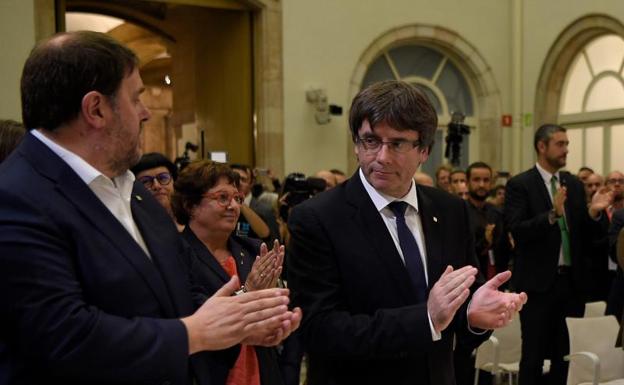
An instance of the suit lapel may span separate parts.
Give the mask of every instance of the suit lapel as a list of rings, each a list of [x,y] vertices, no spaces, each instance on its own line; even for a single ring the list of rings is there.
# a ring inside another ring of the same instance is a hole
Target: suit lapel
[[[98,231],[109,240],[111,244],[136,270],[153,292],[165,311],[169,314],[173,311],[168,297],[166,288],[157,270],[145,253],[128,232],[99,199],[69,166],[46,146],[31,135],[27,135],[24,139],[23,155],[33,164],[35,169],[46,177],[55,181],[57,191],[76,207],[79,212],[83,215],[84,219],[92,224],[94,229]],[[101,258],[109,257],[101,254]]]
[[[251,256],[242,243],[242,239],[237,240],[235,236],[230,236],[228,240],[228,247],[231,252],[232,256],[237,263],[237,271],[241,282],[245,282],[251,270],[252,265],[255,259],[255,256]]]
[[[201,263],[208,267],[212,272],[218,276],[220,280],[224,283],[228,282],[230,278],[227,273],[208,249],[197,237],[190,228],[191,227],[187,226],[183,232],[183,235],[193,250],[195,255]]]
[[[542,177],[537,167],[532,167],[534,182],[540,192],[543,200],[546,204],[549,209],[553,207],[552,200],[550,193],[546,186]]]
[[[174,273],[180,271],[180,263],[178,246],[177,231],[171,219],[165,214],[158,216],[156,210],[162,210],[157,202],[149,202],[154,198],[139,183],[135,182],[131,198],[131,209],[134,220],[150,253],[152,263],[160,273],[152,276],[152,280],[162,282],[165,286],[157,285],[155,289],[158,290],[163,302],[171,309],[175,309],[175,314],[179,314],[181,309],[177,308],[170,294],[178,292],[173,287],[178,281]],[[165,229],[168,231],[154,231],[157,229]],[[175,237],[164,237],[170,234]],[[149,269],[150,273],[155,269]],[[162,290],[166,286],[166,290]]]
[[[346,187],[347,201],[355,207],[354,222],[363,230],[364,238],[369,240],[374,251],[372,254],[387,268],[388,278],[388,282],[392,282],[403,297],[407,303],[415,303],[416,299],[413,287],[406,269],[397,250],[394,242],[384,222],[365,189],[361,181],[357,171]]]
[[[438,221],[441,216],[438,209],[427,195],[424,189],[417,187],[417,194],[419,206],[419,215],[423,229],[426,249],[426,255],[428,278],[428,287],[431,288],[441,275],[445,267],[442,255],[439,253],[442,249],[442,236],[439,222]]]

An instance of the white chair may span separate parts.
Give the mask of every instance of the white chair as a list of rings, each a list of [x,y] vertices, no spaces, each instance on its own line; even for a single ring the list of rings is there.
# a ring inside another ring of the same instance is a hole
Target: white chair
[[[600,385],[624,385],[624,351],[620,348],[614,348],[619,326],[617,319],[613,316],[603,316],[588,318],[566,318],[570,343],[570,354],[564,358],[570,362],[568,373],[567,385]]]
[[[522,347],[520,318],[517,314],[509,325],[503,328],[495,330],[488,340],[482,343],[476,351],[475,364],[475,379],[474,384],[477,385],[479,378],[479,370],[487,371],[495,376],[495,382],[500,383],[501,375],[506,375],[509,385],[514,384],[514,377],[518,375],[521,356],[521,345]],[[550,360],[544,360],[543,373],[548,373],[550,369]]]
[[[585,304],[585,308],[584,315],[585,318],[592,317],[600,317],[605,315],[606,305],[607,305],[605,301],[599,301],[595,302],[590,302]]]
[[[517,314],[510,324],[503,328],[495,330],[488,340],[481,344],[476,352],[475,363],[475,380],[474,384],[477,385],[479,378],[479,370],[483,370],[488,372],[495,376],[499,380],[501,375],[506,374],[510,385],[512,384],[514,375],[518,373],[521,354],[521,336],[520,319]]]

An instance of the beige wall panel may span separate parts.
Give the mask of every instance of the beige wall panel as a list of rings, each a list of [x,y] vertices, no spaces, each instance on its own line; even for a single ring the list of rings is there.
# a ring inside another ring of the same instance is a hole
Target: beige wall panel
[[[0,50],[3,54],[0,64],[0,106],[0,119],[8,119],[22,121],[19,83],[24,62],[35,43],[35,13],[33,0],[0,0]]]

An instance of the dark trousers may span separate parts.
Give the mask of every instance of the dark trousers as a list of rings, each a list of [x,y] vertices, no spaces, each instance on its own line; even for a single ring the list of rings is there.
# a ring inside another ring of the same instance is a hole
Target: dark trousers
[[[563,360],[563,356],[569,353],[569,341],[565,317],[582,317],[584,310],[584,304],[580,295],[573,290],[570,274],[558,274],[554,284],[548,292],[542,293],[528,293],[529,300],[520,313],[522,340],[522,357],[520,362],[519,385],[535,385],[541,383],[543,360],[547,358],[551,360],[551,365],[547,383],[553,385],[566,385],[568,364]]]

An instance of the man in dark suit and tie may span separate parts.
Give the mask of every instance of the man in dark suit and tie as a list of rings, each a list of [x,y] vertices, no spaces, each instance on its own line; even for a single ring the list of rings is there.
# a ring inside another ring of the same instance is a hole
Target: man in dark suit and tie
[[[309,358],[308,384],[454,384],[452,349],[454,335],[475,347],[488,336],[485,330],[506,325],[526,300],[526,294],[501,293],[496,288],[510,277],[510,272],[500,274],[474,292],[477,273],[474,245],[465,202],[439,189],[416,185],[412,178],[419,165],[427,159],[437,125],[437,114],[422,92],[405,82],[387,81],[374,84],[360,92],[353,101],[349,121],[360,168],[348,181],[295,207],[291,213],[289,223],[291,237],[288,261],[289,281],[294,303],[302,306],[305,314],[301,334]]]
[[[231,296],[240,286],[235,277],[194,312],[187,270],[180,257],[182,246],[175,226],[162,208],[128,170],[141,156],[139,141],[142,124],[151,115],[139,99],[144,87],[138,71],[138,59],[131,51],[106,35],[92,32],[63,33],[39,44],[32,52],[25,65],[21,82],[23,119],[30,131],[16,150],[0,167],[0,303],[0,384],[208,384],[208,368],[199,351],[224,349],[241,342],[274,345],[297,327],[301,313],[287,311],[287,292],[277,289]]]
[[[542,125],[535,133],[534,144],[537,155],[537,163],[534,167],[514,177],[507,183],[504,213],[506,227],[511,233],[515,243],[514,286],[517,290],[526,291],[531,299],[520,314],[522,333],[522,354],[519,377],[520,384],[527,385],[539,384],[544,358],[550,358],[550,384],[564,385],[567,377],[567,365],[562,357],[570,351],[565,316],[578,317],[583,315],[585,301],[591,280],[587,275],[590,263],[592,240],[605,236],[606,229],[599,219],[601,211],[609,205],[611,193],[604,191],[596,192],[588,208],[583,184],[574,176],[561,170],[566,164],[569,143],[565,128],[551,124]]]

